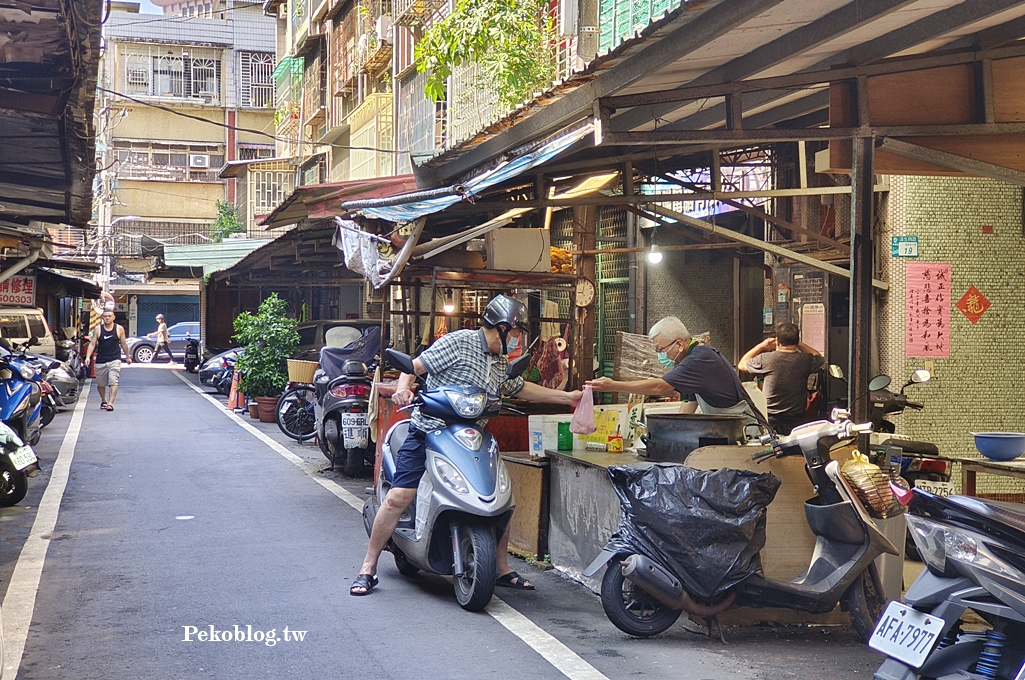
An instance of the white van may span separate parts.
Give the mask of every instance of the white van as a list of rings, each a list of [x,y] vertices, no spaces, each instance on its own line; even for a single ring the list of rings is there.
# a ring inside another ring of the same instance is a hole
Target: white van
[[[30,337],[34,336],[38,338],[38,344],[30,348],[29,352],[50,356],[55,356],[56,352],[55,340],[51,332],[41,309],[34,308],[0,307],[0,337],[5,338],[13,344],[19,344],[27,342]]]

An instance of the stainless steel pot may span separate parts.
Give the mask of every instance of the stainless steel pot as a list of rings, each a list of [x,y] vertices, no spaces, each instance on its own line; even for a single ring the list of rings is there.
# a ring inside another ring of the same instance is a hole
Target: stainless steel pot
[[[720,445],[731,445],[744,442],[747,417],[742,415],[668,414],[651,414],[646,417],[647,433],[642,438],[647,448],[647,456],[651,461],[684,463],[687,456],[694,450],[703,446]]]

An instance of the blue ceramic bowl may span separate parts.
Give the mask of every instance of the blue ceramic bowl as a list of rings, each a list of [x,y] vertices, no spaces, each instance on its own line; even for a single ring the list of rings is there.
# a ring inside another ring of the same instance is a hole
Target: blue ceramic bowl
[[[973,433],[977,449],[983,456],[995,461],[1009,461],[1017,458],[1025,453],[1025,433],[993,432]]]

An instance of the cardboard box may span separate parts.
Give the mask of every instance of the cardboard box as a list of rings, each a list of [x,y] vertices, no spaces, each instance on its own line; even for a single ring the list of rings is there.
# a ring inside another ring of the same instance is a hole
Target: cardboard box
[[[500,228],[486,234],[487,269],[535,272],[551,272],[550,231],[543,229],[513,228]]]

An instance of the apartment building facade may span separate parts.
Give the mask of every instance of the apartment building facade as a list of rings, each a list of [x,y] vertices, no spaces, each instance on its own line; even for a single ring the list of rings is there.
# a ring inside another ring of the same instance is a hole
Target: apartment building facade
[[[96,208],[98,231],[95,248],[105,264],[112,292],[144,297],[138,304],[142,319],[163,306],[179,315],[199,318],[199,273],[158,289],[153,269],[152,240],[164,245],[201,244],[218,237],[210,232],[221,201],[245,208],[242,221],[255,231],[254,214],[261,214],[260,197],[275,203],[294,185],[295,170],[270,161],[275,155],[273,74],[276,64],[276,20],[265,15],[258,3],[235,0],[220,0],[197,15],[194,2],[172,3],[163,0],[164,16],[114,10],[104,27],[105,51],[99,74]],[[259,194],[245,178],[222,179],[218,173],[228,162],[248,159],[247,170],[271,175],[262,181],[273,189]],[[125,299],[127,321],[134,321],[133,303]]]

